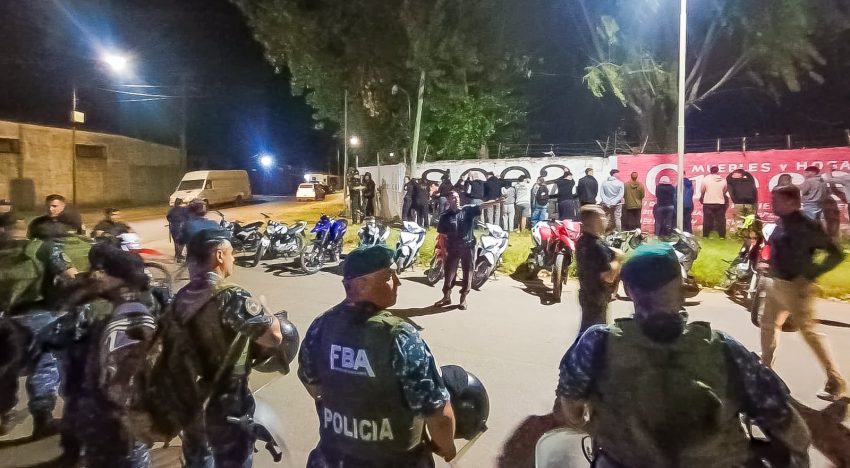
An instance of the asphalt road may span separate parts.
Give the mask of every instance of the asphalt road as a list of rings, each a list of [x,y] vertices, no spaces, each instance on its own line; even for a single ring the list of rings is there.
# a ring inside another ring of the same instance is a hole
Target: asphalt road
[[[552,407],[560,360],[577,332],[580,314],[573,280],[567,286],[562,303],[546,305],[547,281],[525,284],[502,275],[469,296],[469,310],[436,310],[428,306],[441,297],[439,290],[423,284],[424,272],[419,268],[403,274],[396,313],[406,317],[420,329],[440,365],[458,364],[473,372],[485,383],[490,395],[491,412],[488,431],[453,465],[461,467],[492,467],[504,442],[526,416],[547,414]],[[315,317],[342,300],[343,292],[338,267],[332,266],[312,276],[302,276],[296,265],[284,261],[264,262],[252,269],[238,268],[232,280],[258,294],[264,294],[271,308],[289,310],[290,317],[303,333]],[[318,421],[312,401],[292,371],[292,375],[285,376],[254,374],[250,383],[258,397],[271,405],[284,422],[283,433],[287,447],[287,456],[282,464],[274,464],[268,455],[261,452],[255,456],[255,466],[303,467],[307,456],[318,440]],[[825,406],[814,394],[822,388],[825,377],[814,357],[798,334],[783,334],[775,366],[798,400],[817,409]],[[689,307],[692,320],[710,321],[714,327],[730,333],[752,350],[758,351],[759,331],[750,324],[747,312],[718,293],[706,290],[695,299],[697,303]],[[822,323],[820,330],[829,336],[844,373],[850,376],[850,304],[819,300],[817,307]],[[0,450],[0,466],[20,466],[57,453],[55,439]],[[152,246],[168,246],[162,219],[132,223]],[[175,466],[173,449],[156,451],[157,466]],[[262,209],[253,206],[226,209],[227,216],[248,216]],[[631,303],[618,301],[612,304],[614,317],[631,314]],[[24,436],[29,423],[24,423],[5,439]],[[815,454],[812,467],[827,466],[823,459]],[[276,201],[282,209],[289,201]]]

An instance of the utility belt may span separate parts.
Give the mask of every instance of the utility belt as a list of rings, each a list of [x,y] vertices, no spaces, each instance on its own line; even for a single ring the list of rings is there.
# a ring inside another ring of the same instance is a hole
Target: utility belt
[[[321,441],[314,453],[310,457],[307,467],[331,466],[341,468],[431,468],[435,466],[432,451],[424,442],[407,452],[390,457],[378,459],[364,459],[345,454],[323,445]],[[320,460],[316,460],[317,456]]]

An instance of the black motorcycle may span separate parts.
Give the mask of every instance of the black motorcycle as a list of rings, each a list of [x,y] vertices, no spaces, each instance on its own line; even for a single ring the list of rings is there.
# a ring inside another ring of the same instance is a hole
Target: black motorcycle
[[[220,211],[215,211],[221,218],[219,225],[229,232],[231,237],[230,241],[235,253],[244,255],[249,253],[251,257],[248,266],[254,267],[259,261],[256,256],[256,252],[260,245],[262,235],[259,230],[263,223],[259,221],[242,225],[241,221],[227,221],[224,216]]]
[[[261,213],[268,221],[265,232],[262,236],[254,258],[254,266],[264,259],[289,258],[295,258],[300,256],[306,243],[306,239],[305,230],[307,225],[307,221],[299,221],[292,226],[271,219],[269,215]]]

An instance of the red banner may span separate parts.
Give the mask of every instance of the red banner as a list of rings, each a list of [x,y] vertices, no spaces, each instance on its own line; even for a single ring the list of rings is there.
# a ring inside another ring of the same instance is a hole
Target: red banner
[[[718,165],[721,175],[725,176],[737,169],[743,169],[753,175],[756,180],[759,195],[758,214],[765,219],[771,220],[775,217],[772,212],[770,191],[776,186],[779,176],[783,174],[791,175],[794,183],[799,185],[804,179],[803,170],[810,165],[828,171],[832,169],[833,165],[837,166],[836,175],[850,174],[850,148],[839,148],[757,151],[747,152],[697,153],[685,155],[685,176],[694,182],[694,205],[693,220],[694,226],[702,225],[703,211],[699,199],[702,180],[709,172],[710,167]],[[641,218],[643,227],[651,233],[654,225],[652,209],[655,205],[655,189],[661,176],[667,176],[675,183],[677,179],[677,154],[664,154],[646,155],[618,156],[617,164],[622,180],[627,181],[631,172],[638,172],[640,182],[645,184],[646,191]],[[846,205],[839,200],[843,228],[848,224]],[[727,223],[732,222],[733,214],[731,208],[727,213]]]

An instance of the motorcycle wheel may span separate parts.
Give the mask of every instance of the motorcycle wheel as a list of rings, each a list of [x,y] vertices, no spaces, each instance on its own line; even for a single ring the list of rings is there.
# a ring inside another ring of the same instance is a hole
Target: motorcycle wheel
[[[553,294],[555,302],[560,302],[561,298],[565,272],[564,268],[565,258],[563,253],[558,253],[555,259],[555,262],[553,266],[552,278],[553,286]]]
[[[296,245],[295,252],[296,253],[292,256],[300,256],[303,251],[304,251],[305,245],[305,240],[304,236],[300,235],[297,235],[294,240]]]
[[[478,290],[484,285],[489,278],[491,273],[491,269],[490,265],[487,261],[482,258],[479,258],[472,273],[472,283],[471,285],[473,289]]]
[[[314,274],[320,270],[323,262],[324,251],[321,246],[314,244],[311,249],[304,249],[301,253],[300,258],[302,270],[307,274]]]
[[[540,270],[539,264],[535,261],[535,257],[533,253],[530,253],[526,261],[527,279],[532,280],[537,278]]]
[[[398,254],[396,257],[395,263],[396,265],[396,269],[399,274],[404,272],[407,268],[406,264],[408,263],[408,258],[406,255]]]
[[[444,269],[443,258],[437,253],[432,259],[428,270],[426,274],[426,280],[429,285],[432,286],[436,285],[444,276]]]
[[[684,298],[687,299],[693,298],[699,294],[701,288],[694,278],[689,276],[688,279],[683,282],[682,289]]]
[[[258,245],[257,249],[250,262],[247,263],[247,266],[252,268],[257,266],[260,262],[266,253],[266,249],[260,245]]]
[[[168,288],[169,292],[173,290],[173,280],[172,276],[164,266],[154,262],[144,262],[145,272],[150,277],[150,287],[157,287]]]

